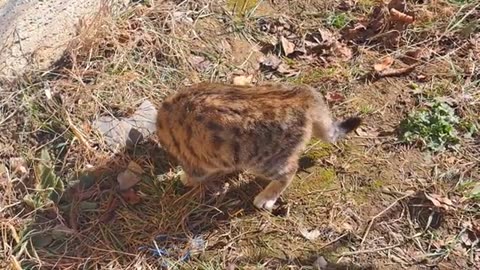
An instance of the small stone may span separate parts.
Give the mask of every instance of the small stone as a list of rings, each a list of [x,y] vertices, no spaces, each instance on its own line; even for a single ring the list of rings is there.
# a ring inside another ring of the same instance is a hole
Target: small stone
[[[326,260],[323,256],[319,256],[313,264],[313,268],[317,270],[324,270],[328,266],[328,262]]]
[[[157,111],[154,105],[150,101],[146,100],[141,104],[132,117],[126,118],[116,118],[108,116],[104,116],[97,119],[92,126],[98,130],[102,134],[107,145],[114,149],[122,148],[128,146],[133,146],[154,133],[156,129],[156,121]]]
[[[109,147],[114,148],[121,148],[125,146],[130,138],[130,132],[132,128],[131,124],[121,120],[109,116],[99,117],[93,124],[93,127],[97,129],[103,136],[104,141]],[[139,138],[132,138],[135,140]]]
[[[312,230],[309,230],[305,228],[301,227],[299,230],[302,236],[306,238],[308,240],[312,241],[316,239],[320,236],[320,231],[316,229]]]
[[[117,181],[119,184],[119,189],[122,191],[128,190],[129,189],[135,185],[141,180],[139,176],[137,174],[132,171],[127,169],[119,174],[117,177]]]
[[[156,130],[156,123],[157,111],[154,105],[150,101],[146,100],[140,105],[136,111],[133,116],[125,120],[126,122],[130,123],[132,127],[140,133],[143,137],[147,137],[153,134]]]

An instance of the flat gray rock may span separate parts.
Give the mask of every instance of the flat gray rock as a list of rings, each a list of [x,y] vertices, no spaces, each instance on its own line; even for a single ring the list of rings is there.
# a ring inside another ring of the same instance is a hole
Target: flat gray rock
[[[145,138],[153,134],[156,129],[156,121],[157,111],[154,105],[150,101],[146,100],[141,104],[137,110],[131,117],[125,118],[118,118],[110,116],[102,116],[93,122],[93,127],[99,131],[103,136],[105,143],[113,150],[126,147],[131,147],[142,141]]]

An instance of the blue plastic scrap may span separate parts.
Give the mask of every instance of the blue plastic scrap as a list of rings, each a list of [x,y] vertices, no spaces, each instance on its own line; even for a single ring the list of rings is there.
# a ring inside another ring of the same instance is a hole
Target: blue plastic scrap
[[[163,234],[156,236],[153,242],[153,246],[142,246],[138,249],[141,251],[147,251],[151,253],[154,257],[158,257],[163,260],[163,265],[168,267],[171,263],[165,260],[174,260],[179,263],[188,262],[191,258],[192,252],[203,250],[206,245],[206,243],[202,236],[197,236],[191,239],[184,237],[180,237]]]

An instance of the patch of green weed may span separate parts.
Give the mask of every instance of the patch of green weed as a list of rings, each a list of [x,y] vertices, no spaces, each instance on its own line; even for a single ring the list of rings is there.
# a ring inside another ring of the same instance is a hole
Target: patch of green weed
[[[351,17],[348,14],[344,13],[335,13],[337,14],[333,14],[327,17],[326,21],[327,25],[337,29],[341,29],[345,27],[351,21]]]
[[[331,77],[338,73],[337,69],[334,67],[330,67],[332,68],[320,69],[316,69],[309,72],[293,78],[287,80],[292,83],[303,84],[309,84],[317,82],[325,78]]]
[[[35,209],[44,207],[58,201],[64,190],[64,185],[61,179],[55,174],[52,162],[48,151],[44,148],[41,152],[39,164],[35,167],[35,174],[37,181],[36,187],[34,193],[27,194],[24,198],[25,203]]]
[[[238,14],[243,14],[251,10],[257,6],[258,2],[258,0],[228,0],[227,3],[227,7],[234,12]]]
[[[472,180],[467,180],[457,186],[456,190],[462,193],[464,197],[477,202],[480,202],[480,184],[478,181]]]
[[[373,112],[374,111],[374,107],[372,105],[368,104],[364,105],[363,104],[360,108],[360,113],[365,114],[369,114]]]
[[[447,147],[456,145],[459,141],[456,126],[460,122],[458,116],[455,115],[454,109],[449,106],[448,104],[440,102],[434,102],[426,109],[425,109],[411,113],[400,125],[401,132],[400,137],[401,141],[408,143],[420,143],[428,149],[435,152],[443,150]]]

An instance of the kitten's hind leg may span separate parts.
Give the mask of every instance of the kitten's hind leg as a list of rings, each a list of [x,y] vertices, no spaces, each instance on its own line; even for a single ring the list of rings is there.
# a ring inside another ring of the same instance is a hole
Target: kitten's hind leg
[[[271,211],[275,203],[285,189],[289,186],[293,179],[297,171],[297,167],[294,167],[285,174],[276,175],[269,177],[271,181],[266,188],[257,195],[254,200],[254,204],[257,208],[266,210]]]

